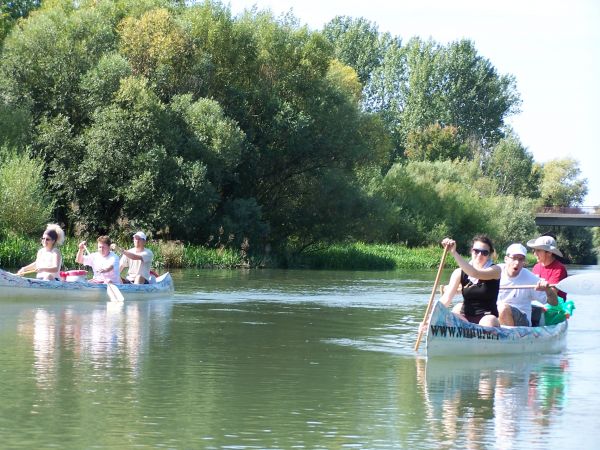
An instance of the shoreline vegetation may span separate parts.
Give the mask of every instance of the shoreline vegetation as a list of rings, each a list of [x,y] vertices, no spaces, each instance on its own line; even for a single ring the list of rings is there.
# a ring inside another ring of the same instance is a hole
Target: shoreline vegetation
[[[401,244],[370,244],[359,242],[354,243],[322,244],[302,253],[297,252],[249,254],[243,249],[238,250],[225,247],[210,248],[206,246],[185,244],[178,241],[149,241],[148,246],[155,254],[155,267],[161,271],[176,268],[218,269],[263,268],[311,269],[320,270],[428,270],[438,268],[443,248],[434,246],[409,248]],[[0,241],[0,265],[3,269],[20,267],[33,261],[40,244],[34,239],[19,237],[9,237]],[[64,270],[71,270],[80,267],[74,262],[78,240],[71,238],[61,248],[63,258]],[[445,264],[447,268],[456,268],[456,263],[447,259]],[[125,243],[119,242],[120,247],[128,248]]]
[[[71,238],[106,235],[130,245],[128,234],[140,228],[155,239],[156,259],[166,267],[264,267],[354,269],[433,268],[439,266],[441,238],[452,235],[465,253],[472,235],[492,235],[498,249],[547,233],[554,234],[566,259],[577,264],[595,263],[600,240],[600,228],[536,226],[535,215],[539,207],[580,207],[586,197],[588,180],[582,179],[578,161],[568,156],[538,163],[507,119],[519,113],[522,101],[514,75],[501,73],[467,38],[443,44],[428,38],[394,36],[365,19],[338,15],[320,29],[310,29],[290,13],[276,18],[271,11],[252,9],[235,16],[223,1],[184,2],[171,0],[63,1],[0,2],[0,239],[11,236],[35,237],[50,221],[60,224]],[[31,262],[37,244],[8,243],[0,266]],[[72,266],[71,246],[63,250],[67,267]]]

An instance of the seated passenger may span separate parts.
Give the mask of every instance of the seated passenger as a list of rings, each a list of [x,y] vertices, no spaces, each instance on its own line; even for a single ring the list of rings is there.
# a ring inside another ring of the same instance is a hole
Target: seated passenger
[[[59,280],[59,274],[62,263],[62,255],[58,248],[64,241],[64,232],[59,225],[49,224],[48,225],[42,236],[41,241],[42,248],[38,250],[36,260],[32,263],[19,269],[16,275],[22,275],[33,271],[37,272],[36,278],[46,280]]]
[[[537,262],[532,269],[533,273],[546,280],[551,284],[556,284],[568,276],[567,270],[565,266],[559,258],[563,257],[562,252],[558,249],[556,241],[554,237],[550,235],[543,235],[534,240],[527,241],[527,246],[533,249]],[[566,300],[567,298],[567,293],[554,289],[558,296]]]
[[[100,236],[97,240],[97,247],[98,251],[93,253],[89,253],[85,241],[81,242],[78,248],[78,252],[76,256],[76,262],[91,267],[94,275],[91,282],[102,283],[121,283],[119,275],[119,259],[117,255],[111,251],[111,239],[107,236]],[[87,253],[85,256],[84,251]]]
[[[149,249],[145,247],[147,238],[144,232],[138,231],[133,235],[134,247],[128,250],[123,249],[114,244],[112,248],[122,253],[120,261],[119,274],[124,268],[128,267],[128,275],[123,281],[124,283],[145,284],[149,284],[151,279],[151,267],[153,259],[153,252]]]
[[[444,305],[449,306],[453,298],[458,292],[460,286],[462,286],[463,302],[454,308],[453,312],[464,320],[484,326],[496,327],[500,325],[498,320],[497,299],[501,271],[499,267],[493,263],[493,255],[494,251],[491,239],[483,234],[472,239],[471,260],[467,262],[460,255],[457,250],[455,241],[451,239],[443,239],[442,244],[451,254],[459,266],[452,274],[448,286],[440,300]]]
[[[499,321],[502,325],[515,326],[531,326],[532,302],[536,300],[542,303],[557,304],[557,295],[546,280],[540,278],[524,267],[527,251],[525,247],[517,242],[507,248],[504,263],[499,265],[502,270],[498,300]],[[511,286],[526,286],[535,285],[535,288],[510,289]]]

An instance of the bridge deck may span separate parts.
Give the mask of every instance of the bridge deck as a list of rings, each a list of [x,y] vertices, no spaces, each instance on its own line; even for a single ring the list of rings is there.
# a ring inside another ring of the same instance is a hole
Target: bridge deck
[[[597,207],[573,207],[565,208],[561,207],[553,208],[543,208],[536,213],[535,220],[536,224],[538,225],[579,226],[584,226],[591,227],[600,226],[600,209]]]

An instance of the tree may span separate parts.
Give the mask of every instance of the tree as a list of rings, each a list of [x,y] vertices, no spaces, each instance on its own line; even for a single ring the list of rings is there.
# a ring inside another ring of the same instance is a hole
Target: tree
[[[564,158],[551,160],[542,165],[541,198],[542,205],[547,206],[574,206],[581,205],[587,193],[587,180],[579,178],[581,173],[578,162],[571,158]]]
[[[120,37],[120,53],[127,58],[131,66],[133,74],[143,76],[153,83],[158,94],[164,100],[179,92],[178,88],[188,74],[192,49],[192,43],[189,36],[184,31],[167,9],[160,8],[145,12],[139,19],[130,16],[125,18],[119,25],[118,30]]]
[[[489,156],[485,162],[485,174],[495,181],[497,195],[511,195],[517,197],[537,198],[539,195],[539,172],[535,169],[533,157],[521,143],[517,136],[511,133],[507,137],[502,139],[491,151]]]
[[[389,131],[394,137],[396,145],[396,158],[402,157],[409,133],[436,123],[442,126],[455,126],[458,130],[458,137],[463,140],[472,139],[484,148],[491,148],[503,135],[502,130],[505,118],[518,110],[520,100],[516,90],[513,76],[500,76],[488,60],[478,55],[471,41],[465,40],[453,43],[445,47],[434,42],[413,38],[404,46],[392,45],[387,48],[382,64],[375,69],[366,88],[365,109],[382,114]]]
[[[102,53],[113,50],[116,43],[116,35],[114,28],[115,13],[111,8],[110,2],[102,2],[96,7],[83,7],[75,9],[72,2],[58,1],[55,7],[45,6],[13,30],[5,40],[0,63],[0,77],[12,82],[4,87],[6,93],[20,103],[30,103],[34,125],[45,115],[52,116],[62,114],[68,117],[73,125],[79,126],[87,119],[80,110],[77,100],[79,96],[79,83],[82,75],[91,67],[96,64]]]
[[[12,0],[10,1],[5,1],[0,4],[0,44],[9,31],[19,18],[24,18],[28,16],[30,12],[40,6],[40,0]]]
[[[416,130],[409,133],[405,153],[406,157],[412,160],[423,161],[427,160],[432,161],[440,160],[471,159],[472,155],[469,146],[458,138],[458,128],[451,126],[443,127],[438,124],[433,124],[422,130]]]
[[[345,16],[337,16],[324,26],[323,33],[334,47],[334,56],[345,64],[353,68],[357,72],[359,79],[363,84],[367,83],[374,69],[380,65],[384,54],[386,43],[390,38],[389,34],[380,34],[375,24],[363,18],[357,19]]]
[[[44,166],[40,160],[31,159],[25,155],[18,155],[5,149],[0,149],[0,154],[4,153],[7,158],[0,165],[0,229],[3,233],[10,232],[20,235],[30,235],[41,231],[51,216],[54,204],[46,188],[43,177]]]

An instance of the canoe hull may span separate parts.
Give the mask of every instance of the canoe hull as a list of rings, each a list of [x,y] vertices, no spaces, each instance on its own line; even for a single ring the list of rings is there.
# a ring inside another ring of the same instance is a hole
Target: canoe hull
[[[45,298],[67,298],[71,299],[76,298],[96,300],[109,300],[106,285],[79,281],[73,282],[47,281],[17,276],[0,269],[0,292],[3,297],[32,297],[39,296]],[[127,300],[137,300],[168,296],[172,295],[174,288],[172,278],[168,272],[157,278],[156,283],[144,285],[128,284],[116,285]]]
[[[438,301],[434,307],[431,317],[427,338],[427,356],[434,356],[522,354],[531,353],[559,353],[565,348],[568,325],[567,321],[555,325],[543,327],[484,327],[461,320],[442,304]]]

